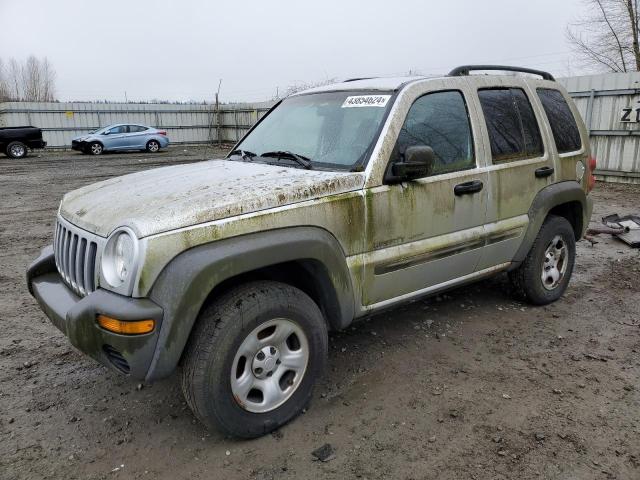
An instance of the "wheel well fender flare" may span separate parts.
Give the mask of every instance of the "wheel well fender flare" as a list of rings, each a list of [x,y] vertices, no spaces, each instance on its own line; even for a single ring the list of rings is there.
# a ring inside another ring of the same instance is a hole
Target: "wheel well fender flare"
[[[512,268],[517,267],[526,257],[544,221],[550,213],[558,212],[561,216],[570,217],[575,209],[581,210],[572,218],[568,218],[574,229],[576,240],[582,237],[585,229],[588,224],[588,217],[590,210],[586,194],[581,185],[575,181],[565,181],[547,186],[536,195],[528,212],[529,222],[523,241],[513,259],[514,264]]]
[[[263,268],[294,261],[309,260],[315,265],[323,267],[321,272],[315,268],[309,272],[319,273],[318,286],[324,297],[336,304],[328,312],[329,327],[337,329],[346,327],[354,318],[355,306],[352,284],[344,252],[335,237],[326,230],[315,227],[294,227],[245,235],[217,241],[192,248],[176,256],[163,270],[154,284],[149,297],[163,308],[164,315],[157,345],[147,376],[149,381],[168,376],[176,368],[200,310],[216,287],[228,280]]]

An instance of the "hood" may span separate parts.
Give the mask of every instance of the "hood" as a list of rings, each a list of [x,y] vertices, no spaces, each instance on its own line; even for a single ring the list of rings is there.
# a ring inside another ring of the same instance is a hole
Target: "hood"
[[[127,175],[100,182],[75,190],[65,195],[60,206],[60,214],[67,220],[81,228],[106,238],[116,227],[129,226],[141,238],[175,229],[335,194],[361,189],[364,184],[364,174],[357,173],[308,170],[263,164],[223,160],[212,160],[195,163],[159,168]]]
[[[72,141],[83,141],[87,140],[96,136],[95,134],[86,134],[82,135],[72,138]]]

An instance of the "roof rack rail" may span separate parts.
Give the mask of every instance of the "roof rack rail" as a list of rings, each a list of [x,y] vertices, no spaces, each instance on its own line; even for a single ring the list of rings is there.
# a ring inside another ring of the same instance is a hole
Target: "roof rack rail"
[[[448,76],[465,76],[469,75],[471,71],[480,71],[484,70],[491,71],[505,71],[527,73],[541,76],[543,79],[553,81],[556,79],[549,73],[544,71],[520,67],[497,65],[466,65],[455,68],[449,72]]]
[[[375,77],[357,77],[355,78],[351,78],[344,80],[343,79],[343,83],[351,82],[356,81],[363,80],[367,80],[377,78]]]

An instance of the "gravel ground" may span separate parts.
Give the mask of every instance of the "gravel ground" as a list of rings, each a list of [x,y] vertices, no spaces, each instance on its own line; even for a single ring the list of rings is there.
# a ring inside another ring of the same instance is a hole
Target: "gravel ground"
[[[0,159],[0,479],[80,478],[237,479],[362,478],[437,479],[530,479],[640,479],[640,281],[640,254],[618,241],[602,234],[595,245],[580,241],[574,277],[564,298],[549,306],[535,309],[513,300],[505,275],[378,315],[330,337],[330,369],[317,388],[310,410],[282,429],[255,441],[238,441],[204,429],[185,406],[176,376],[150,386],[133,383],[77,352],[49,322],[25,290],[24,269],[42,247],[51,242],[54,215],[63,192],[104,178],[167,164],[195,161],[217,155],[216,150],[184,147],[155,154],[113,154],[95,158],[68,152],[45,153],[19,161]],[[597,184],[595,222],[604,214],[640,212],[640,186]],[[329,462],[314,461],[310,452],[329,443],[335,452]]]

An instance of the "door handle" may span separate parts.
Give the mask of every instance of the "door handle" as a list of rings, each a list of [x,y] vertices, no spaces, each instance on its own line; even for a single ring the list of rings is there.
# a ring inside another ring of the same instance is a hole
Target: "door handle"
[[[535,174],[536,178],[542,178],[547,177],[553,174],[555,170],[553,169],[555,168],[548,166],[544,166],[546,167],[542,167],[535,170]]]
[[[482,190],[483,186],[483,182],[478,180],[474,180],[472,181],[466,182],[459,184],[454,187],[454,194],[457,196],[476,193]]]

